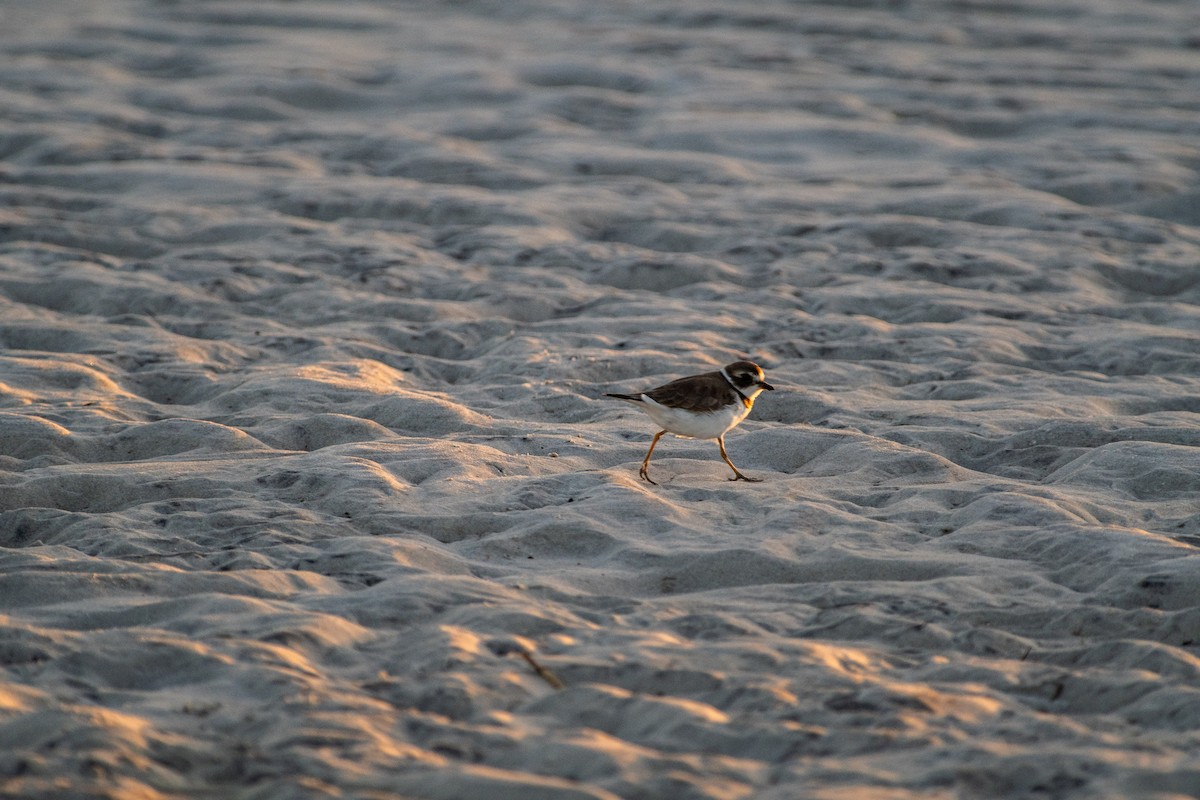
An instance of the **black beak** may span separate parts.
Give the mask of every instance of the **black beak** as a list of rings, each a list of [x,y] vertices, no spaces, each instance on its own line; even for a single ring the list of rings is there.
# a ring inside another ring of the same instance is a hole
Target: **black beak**
[[[764,381],[760,381],[759,385],[760,385],[762,389],[769,391],[773,391],[774,387]]]

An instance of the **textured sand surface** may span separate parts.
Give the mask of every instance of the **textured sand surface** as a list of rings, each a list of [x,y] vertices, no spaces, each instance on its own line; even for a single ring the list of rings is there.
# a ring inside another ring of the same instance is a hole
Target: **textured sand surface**
[[[1194,1],[989,0],[302,2],[8,1],[0,5],[0,795],[43,798],[828,799],[1200,798],[1200,31]],[[748,356],[776,387],[726,440],[734,463],[763,483],[730,483],[714,443],[666,438],[655,453],[653,487],[636,476],[653,425],[603,393],[635,391]]]

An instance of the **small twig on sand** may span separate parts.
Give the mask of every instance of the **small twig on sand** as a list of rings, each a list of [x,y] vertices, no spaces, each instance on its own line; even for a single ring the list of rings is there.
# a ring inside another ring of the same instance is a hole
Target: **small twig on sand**
[[[548,669],[535,660],[529,648],[518,639],[500,638],[489,641],[487,645],[496,656],[504,657],[515,653],[521,656],[537,675],[557,691],[565,688],[564,682]]]
[[[565,684],[552,672],[537,662],[533,657],[531,653],[524,649],[520,649],[516,652],[528,663],[535,673],[550,685],[553,689],[560,690],[565,688]]]

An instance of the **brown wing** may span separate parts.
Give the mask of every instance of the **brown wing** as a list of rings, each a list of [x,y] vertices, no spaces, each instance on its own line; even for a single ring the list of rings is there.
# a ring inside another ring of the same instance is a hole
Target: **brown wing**
[[[678,379],[644,393],[656,402],[666,406],[700,412],[715,412],[731,402],[738,400],[732,389],[719,372],[712,372]]]

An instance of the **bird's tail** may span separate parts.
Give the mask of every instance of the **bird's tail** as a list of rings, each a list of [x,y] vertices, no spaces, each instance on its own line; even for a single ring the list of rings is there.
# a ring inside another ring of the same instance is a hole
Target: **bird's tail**
[[[612,393],[606,393],[606,396],[612,397],[623,401],[639,403],[643,402],[641,395],[636,395]]]

